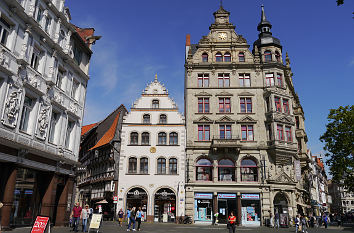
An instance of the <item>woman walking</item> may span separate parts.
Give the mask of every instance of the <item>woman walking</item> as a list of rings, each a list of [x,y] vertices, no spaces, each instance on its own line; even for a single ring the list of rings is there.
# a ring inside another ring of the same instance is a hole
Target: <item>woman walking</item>
[[[121,208],[118,213],[118,221],[121,228],[122,226],[124,214],[123,210],[121,209],[123,208]]]
[[[82,210],[81,214],[82,224],[82,232],[86,232],[87,230],[88,219],[90,214],[89,206],[87,205],[84,206],[86,207]]]
[[[230,216],[228,218],[228,224],[227,224],[229,231],[229,233],[235,233],[236,223],[236,216],[234,216],[234,212],[232,211],[231,210]]]
[[[140,206],[136,214],[136,220],[138,224],[137,230],[140,231],[141,221],[142,215],[142,211]]]

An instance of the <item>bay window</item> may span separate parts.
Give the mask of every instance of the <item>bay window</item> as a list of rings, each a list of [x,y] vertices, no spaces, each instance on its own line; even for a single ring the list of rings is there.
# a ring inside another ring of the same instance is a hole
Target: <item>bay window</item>
[[[274,97],[275,105],[277,113],[278,112],[282,112],[281,101],[280,97]]]
[[[283,125],[279,124],[277,124],[277,130],[278,140],[283,141],[284,141],[284,136]]]
[[[284,113],[289,114],[290,114],[289,104],[289,100],[287,99],[283,99],[283,109]]]
[[[286,141],[291,142],[292,140],[292,131],[290,126],[285,126],[286,140]]]
[[[275,85],[274,74],[272,73],[267,73],[266,75],[265,73],[266,79],[266,86],[269,87],[273,86]]]

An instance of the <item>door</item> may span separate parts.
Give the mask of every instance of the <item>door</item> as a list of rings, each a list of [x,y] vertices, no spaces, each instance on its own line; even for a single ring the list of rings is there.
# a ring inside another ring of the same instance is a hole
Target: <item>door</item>
[[[218,214],[219,212],[218,219],[219,223],[227,223],[227,219],[228,209],[227,200],[223,199],[219,199],[218,202]]]

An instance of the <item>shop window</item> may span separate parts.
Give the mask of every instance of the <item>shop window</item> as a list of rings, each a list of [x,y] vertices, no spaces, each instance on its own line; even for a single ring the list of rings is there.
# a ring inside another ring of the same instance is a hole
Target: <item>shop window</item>
[[[141,144],[144,145],[149,145],[150,144],[149,137],[150,136],[148,132],[143,132],[142,135],[142,139]]]
[[[161,114],[160,116],[159,123],[162,124],[167,124],[167,116],[165,114]]]
[[[239,62],[245,62],[245,54],[242,52],[241,52],[238,54]]]
[[[264,60],[265,62],[269,62],[272,61],[272,56],[271,51],[268,50],[264,52]]]
[[[202,56],[202,62],[208,62],[208,54],[207,53],[203,53]]]
[[[159,100],[152,100],[152,108],[154,109],[158,109],[159,107]]]
[[[204,74],[198,74],[198,87],[209,87],[209,74],[206,74],[202,73]]]
[[[227,51],[224,55],[224,62],[231,62],[231,54],[228,52]]]
[[[196,168],[196,179],[202,181],[212,181],[212,174],[213,166],[211,162],[207,159],[200,159],[197,161]]]
[[[128,173],[136,173],[137,171],[137,159],[135,158],[129,158],[129,164]]]
[[[24,132],[29,133],[29,128],[31,127],[30,120],[31,113],[33,109],[35,102],[35,100],[27,96],[25,96],[24,101],[20,123],[20,127],[19,129]]]
[[[218,166],[218,180],[221,181],[235,181],[235,167],[234,162],[229,159],[223,159],[219,161]]]
[[[136,132],[132,132],[130,135],[130,144],[133,145],[137,145],[138,143],[138,133]]]
[[[146,157],[140,159],[140,174],[148,174],[148,158],[144,158]]]
[[[250,74],[239,74],[239,81],[240,87],[250,87]]]
[[[251,159],[243,159],[241,162],[241,181],[248,182],[257,182],[258,180],[258,170],[256,162]]]
[[[159,158],[157,161],[157,174],[166,174],[166,159],[162,158]]]
[[[166,145],[167,143],[167,134],[165,132],[161,132],[159,133],[158,134],[158,145]]]
[[[149,124],[150,122],[150,115],[148,114],[144,114],[143,117],[143,123],[145,124]]]
[[[169,159],[169,174],[177,174],[177,160],[176,158],[173,158]]]
[[[171,132],[169,135],[169,144],[172,145],[178,145],[178,134],[175,132]]]
[[[2,18],[0,18],[0,43],[5,46],[7,45],[8,35],[9,37],[10,31],[10,24],[9,24]]]
[[[215,58],[216,62],[222,62],[223,61],[223,57],[221,53],[219,51],[217,54],[216,52]]]

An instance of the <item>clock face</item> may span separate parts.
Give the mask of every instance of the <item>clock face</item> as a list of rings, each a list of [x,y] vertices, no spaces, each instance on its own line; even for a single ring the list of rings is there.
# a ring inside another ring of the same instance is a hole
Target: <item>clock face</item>
[[[218,36],[219,39],[222,40],[226,40],[227,36],[227,34],[225,33],[219,33]]]

